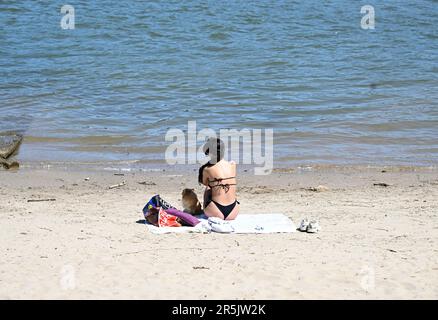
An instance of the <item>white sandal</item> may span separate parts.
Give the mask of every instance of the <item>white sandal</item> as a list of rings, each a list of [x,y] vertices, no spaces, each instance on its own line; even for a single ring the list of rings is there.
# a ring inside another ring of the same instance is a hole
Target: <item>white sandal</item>
[[[308,228],[309,222],[307,218],[306,218],[302,220],[298,229],[299,231],[306,232]]]
[[[320,231],[321,229],[321,228],[319,224],[316,220],[312,220],[308,225],[307,230],[305,230],[309,233],[316,233]]]

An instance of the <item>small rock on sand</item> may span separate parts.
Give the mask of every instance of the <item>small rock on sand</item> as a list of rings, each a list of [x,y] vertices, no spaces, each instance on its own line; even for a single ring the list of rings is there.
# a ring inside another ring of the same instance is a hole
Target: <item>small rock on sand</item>
[[[304,189],[308,191],[319,192],[323,192],[331,190],[329,188],[329,187],[323,185],[319,185],[316,187],[311,187]]]

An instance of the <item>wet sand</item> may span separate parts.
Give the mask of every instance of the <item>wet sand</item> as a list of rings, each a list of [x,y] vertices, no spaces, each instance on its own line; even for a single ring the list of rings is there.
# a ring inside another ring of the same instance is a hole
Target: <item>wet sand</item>
[[[438,299],[438,170],[425,168],[336,168],[278,169],[269,176],[255,176],[249,171],[240,173],[238,197],[242,204],[242,213],[283,212],[298,225],[303,216],[318,219],[323,229],[318,235],[305,233],[249,235],[194,234],[152,235],[138,220],[143,219],[141,210],[147,200],[157,192],[173,205],[180,206],[180,191],[186,187],[194,188],[200,196],[203,190],[197,183],[196,171],[186,171],[120,172],[77,168],[24,168],[16,172],[0,171],[0,299],[89,299],[126,299],[283,299],[303,298],[326,299],[424,299]],[[112,189],[108,187],[126,181],[126,185]],[[310,190],[320,185],[326,186],[320,192]],[[43,199],[52,201],[28,202]],[[385,183],[387,187],[374,184]]]

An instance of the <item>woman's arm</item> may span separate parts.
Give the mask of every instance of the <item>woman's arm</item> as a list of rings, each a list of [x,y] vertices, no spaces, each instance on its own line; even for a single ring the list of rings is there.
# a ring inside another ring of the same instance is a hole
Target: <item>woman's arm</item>
[[[203,179],[202,183],[206,186],[208,187],[209,183],[209,177],[208,170],[205,170],[204,168],[203,175]]]
[[[201,184],[208,186],[208,178],[206,174],[203,172],[205,171],[204,169],[212,165],[208,162],[207,163],[201,166],[198,173],[198,183]]]

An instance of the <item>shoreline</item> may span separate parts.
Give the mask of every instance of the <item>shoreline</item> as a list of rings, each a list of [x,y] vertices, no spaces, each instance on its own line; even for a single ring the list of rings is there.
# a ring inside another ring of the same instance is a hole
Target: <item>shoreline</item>
[[[119,160],[111,161],[26,161],[20,162],[20,169],[30,170],[35,169],[75,170],[92,171],[128,171],[137,172],[166,171],[185,172],[188,170],[198,169],[202,164],[182,164],[170,165],[162,161],[158,162],[138,160]],[[438,164],[422,165],[366,163],[349,164],[333,163],[308,163],[292,164],[282,163],[280,164],[275,164],[271,172],[272,173],[300,171],[356,171],[383,170],[395,172],[424,171],[438,171]],[[238,170],[245,173],[259,166],[254,165],[238,164]]]
[[[40,164],[68,164],[75,165],[79,164],[90,165],[114,164],[119,165],[127,164],[136,167],[161,166],[165,167],[170,165],[165,160],[166,145],[152,146],[148,149],[141,148],[140,152],[127,149],[124,153],[120,150],[114,151],[108,150],[105,145],[100,149],[93,150],[85,148],[82,150],[70,150],[52,145],[42,146],[39,148],[33,148],[31,144],[26,143],[26,137],[24,137],[20,152],[16,158],[19,162],[30,166]],[[283,152],[273,152],[273,158],[269,160],[276,167],[300,167],[314,166],[341,167],[345,166],[352,167],[381,166],[400,167],[438,167],[438,163],[432,153],[425,157],[418,156],[414,157],[408,153],[404,154],[399,154],[395,157],[389,156],[387,153],[391,154],[391,149],[377,154],[373,157],[367,156],[360,157],[352,153],[341,153],[337,157],[335,152],[331,156],[317,151],[305,155],[298,153],[294,155],[288,155]],[[261,163],[254,165],[262,168],[268,160],[265,157]],[[284,144],[275,147],[280,149],[288,147]],[[194,164],[200,166],[204,163],[198,157],[199,163]],[[184,160],[188,160],[189,154],[186,154]],[[244,165],[249,167],[253,165]]]
[[[362,170],[348,168],[308,170],[282,169],[267,176],[256,176],[249,172],[239,172],[238,198],[242,205],[241,214],[285,213],[297,226],[303,217],[316,218],[323,228],[318,234],[297,233],[289,234],[242,235],[203,234],[150,235],[144,225],[136,222],[143,219],[141,210],[152,195],[158,193],[171,204],[181,207],[181,190],[186,187],[194,188],[200,198],[204,189],[197,184],[197,171],[119,171],[91,170],[68,166],[66,170],[54,166],[49,169],[22,168],[15,172],[0,171],[0,252],[3,262],[0,266],[0,298],[7,299],[104,299],[294,299],[356,299],[360,298],[399,299],[436,299],[438,295],[438,219],[438,170],[395,168],[369,168]],[[112,190],[108,187],[126,180],[126,185]],[[33,199],[56,199],[42,202],[27,202]]]

